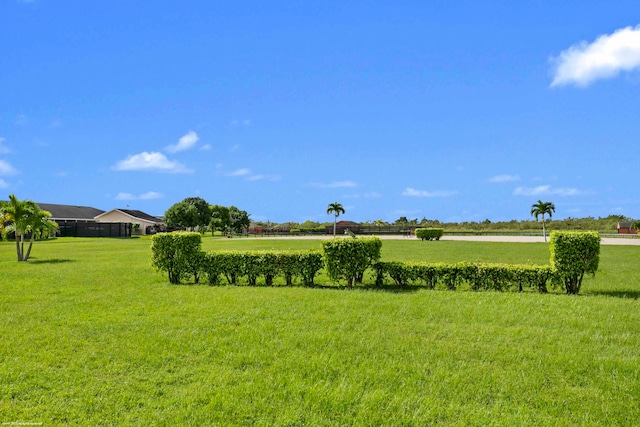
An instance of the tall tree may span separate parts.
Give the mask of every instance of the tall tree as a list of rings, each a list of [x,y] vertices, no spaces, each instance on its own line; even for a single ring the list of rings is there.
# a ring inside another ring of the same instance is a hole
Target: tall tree
[[[14,194],[10,194],[8,202],[3,203],[0,207],[0,214],[4,220],[9,222],[4,222],[3,227],[7,231],[13,231],[15,234],[17,261],[26,261],[29,259],[36,232],[44,228],[49,228],[49,221],[50,213],[41,209],[35,202],[28,200],[19,201]],[[30,232],[30,242],[26,252],[24,249],[25,238]]]
[[[211,215],[210,224],[212,235],[217,231],[226,232],[231,227],[231,223],[229,211],[228,207],[217,205],[211,205],[210,207]]]
[[[539,201],[531,206],[531,215],[535,217],[537,222],[540,215],[542,217],[543,233],[544,240],[546,243],[545,215],[548,215],[551,220],[553,213],[555,213],[555,205],[551,202],[542,202],[541,200],[537,200]]]
[[[248,213],[244,210],[240,210],[234,206],[230,206],[229,208],[230,226],[233,231],[237,233],[241,233],[250,226],[251,221]]]
[[[191,205],[195,207],[198,213],[197,224],[195,224],[199,227],[205,227],[209,225],[211,220],[211,212],[210,205],[203,199],[199,197],[191,197],[183,199],[183,202]]]
[[[337,218],[338,218],[340,214],[342,214],[346,213],[341,203],[335,202],[329,204],[326,213],[328,214],[332,214],[334,215],[333,236],[335,239],[336,235],[336,230]]]
[[[178,202],[171,206],[165,213],[164,220],[167,225],[173,227],[185,227],[191,229],[195,228],[198,225],[199,217],[198,211],[196,207],[186,202]]]

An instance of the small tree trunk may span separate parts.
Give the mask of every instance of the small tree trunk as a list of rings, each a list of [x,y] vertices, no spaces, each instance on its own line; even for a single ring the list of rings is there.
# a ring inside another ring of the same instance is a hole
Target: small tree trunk
[[[543,235],[545,244],[547,242],[546,235],[545,223],[544,218],[544,214],[543,217]]]
[[[30,255],[30,254],[34,240],[34,234],[32,231],[31,237],[28,248],[23,260],[26,261],[29,259]]]
[[[17,232],[15,237],[16,245],[16,249],[17,257],[18,261],[22,261],[22,252],[20,246],[19,234],[18,236]]]

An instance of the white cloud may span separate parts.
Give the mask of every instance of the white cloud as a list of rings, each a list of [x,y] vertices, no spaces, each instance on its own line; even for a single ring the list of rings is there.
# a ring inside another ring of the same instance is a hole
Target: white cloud
[[[414,197],[448,197],[453,196],[459,193],[455,191],[441,191],[443,190],[435,191],[431,191],[419,190],[411,188],[406,188],[402,194],[403,196]]]
[[[130,194],[132,193],[121,192],[116,195],[115,200],[149,200],[162,198],[164,196],[160,193],[151,191],[149,192],[138,195]]]
[[[542,186],[530,187],[518,187],[514,190],[513,194],[519,196],[550,196],[554,195],[561,196],[569,196],[582,195],[587,193],[575,188],[554,188],[549,185],[540,185]]]
[[[205,151],[211,150],[211,148],[212,148],[210,144],[206,144],[202,146],[201,145],[200,150]]]
[[[601,35],[592,43],[581,42],[560,53],[559,57],[551,58],[555,65],[554,76],[551,87],[571,84],[584,87],[599,79],[614,77],[622,71],[631,71],[635,69],[640,69],[640,26],[628,27],[617,30],[611,35]]]
[[[258,181],[262,180],[277,181],[281,179],[279,175],[274,175],[254,174],[250,169],[246,168],[241,168],[234,171],[225,173],[224,176],[237,177],[245,177],[245,181]]]
[[[0,160],[0,175],[4,175],[4,176],[17,174],[17,170],[10,164],[4,160]]]
[[[5,181],[2,179],[0,179],[0,189],[4,189],[9,188],[9,184]]]
[[[331,188],[351,188],[358,187],[358,184],[356,182],[348,180],[344,180],[346,181],[337,181],[329,183],[311,183],[307,185],[314,187],[326,189]]]
[[[189,173],[194,172],[183,165],[181,163],[169,160],[164,154],[157,152],[143,152],[138,154],[128,156],[127,158],[118,162],[114,167],[115,170],[123,171],[134,170],[142,170],[172,173]]]
[[[251,170],[247,168],[242,168],[231,172],[226,173],[225,175],[228,176],[235,176],[233,177],[242,176],[246,176],[251,174]]]
[[[199,138],[196,132],[190,131],[179,139],[178,143],[174,145],[170,145],[166,147],[166,151],[173,153],[190,149],[196,144]]]
[[[501,175],[497,175],[489,179],[489,182],[494,183],[502,183],[518,181],[520,180],[520,176],[516,175],[503,174]]]
[[[274,181],[278,181],[282,178],[278,175],[271,175],[257,174],[255,175],[247,176],[246,181],[258,181],[263,180]]]

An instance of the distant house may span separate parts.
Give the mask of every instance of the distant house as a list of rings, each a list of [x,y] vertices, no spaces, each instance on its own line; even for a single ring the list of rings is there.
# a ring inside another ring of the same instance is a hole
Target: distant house
[[[131,234],[131,225],[118,222],[110,223],[99,222],[96,217],[103,214],[104,210],[86,206],[65,205],[59,204],[37,203],[40,208],[51,213],[50,219],[54,221],[58,224],[58,229],[56,235],[60,237],[129,237]]]
[[[138,210],[122,209],[113,209],[95,216],[95,220],[99,222],[122,223],[126,223],[139,224],[139,233],[143,235],[148,234],[162,223],[162,219]]]
[[[84,206],[64,205],[59,204],[37,203],[40,208],[51,213],[50,219],[59,223],[70,222],[76,222],[80,221],[85,222],[96,222],[95,217],[105,212],[105,211],[91,207]]]
[[[617,226],[617,230],[618,234],[637,234],[638,230],[632,228],[632,222],[618,222]]]

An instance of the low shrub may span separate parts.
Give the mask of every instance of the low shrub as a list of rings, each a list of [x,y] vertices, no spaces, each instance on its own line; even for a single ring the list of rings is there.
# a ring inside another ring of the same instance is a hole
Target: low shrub
[[[445,229],[439,228],[416,228],[415,233],[416,237],[422,240],[439,240],[443,235]]]
[[[594,275],[598,268],[599,263],[600,245],[600,235],[596,232],[567,232],[553,231],[550,237],[550,263],[556,273],[558,279],[564,286],[567,294],[578,294],[581,287],[584,275],[589,274]]]
[[[204,259],[204,257],[200,250],[201,246],[201,238],[200,234],[191,232],[178,232],[176,233],[163,233],[157,234],[152,237],[152,266],[161,271],[167,271],[170,284],[179,284],[183,278],[192,275],[197,283]]]
[[[340,239],[324,240],[322,243],[324,254],[325,267],[330,278],[337,281],[343,279],[347,281],[347,286],[351,288],[356,282],[361,282],[365,271],[380,259],[380,254],[382,242],[379,238],[373,237],[349,239]]]
[[[533,288],[541,292],[546,292],[546,286],[553,276],[553,272],[550,266],[473,263],[464,262],[451,264],[443,263],[397,262],[377,262],[373,267],[376,273],[376,285],[382,285],[386,277],[390,277],[398,286],[403,287],[413,284],[422,284],[429,289],[434,289],[437,284],[453,291],[465,283],[471,290],[491,290],[502,291],[517,287],[520,292],[524,287]]]
[[[221,283],[221,277],[225,277],[228,284],[238,284],[238,278],[244,278],[249,286],[256,286],[259,277],[264,277],[264,283],[270,287],[277,275],[284,277],[286,285],[291,286],[297,277],[304,285],[313,285],[315,277],[323,265],[322,255],[319,251],[311,250],[309,251],[212,251],[205,255],[202,270],[208,276],[209,284],[216,285]]]

